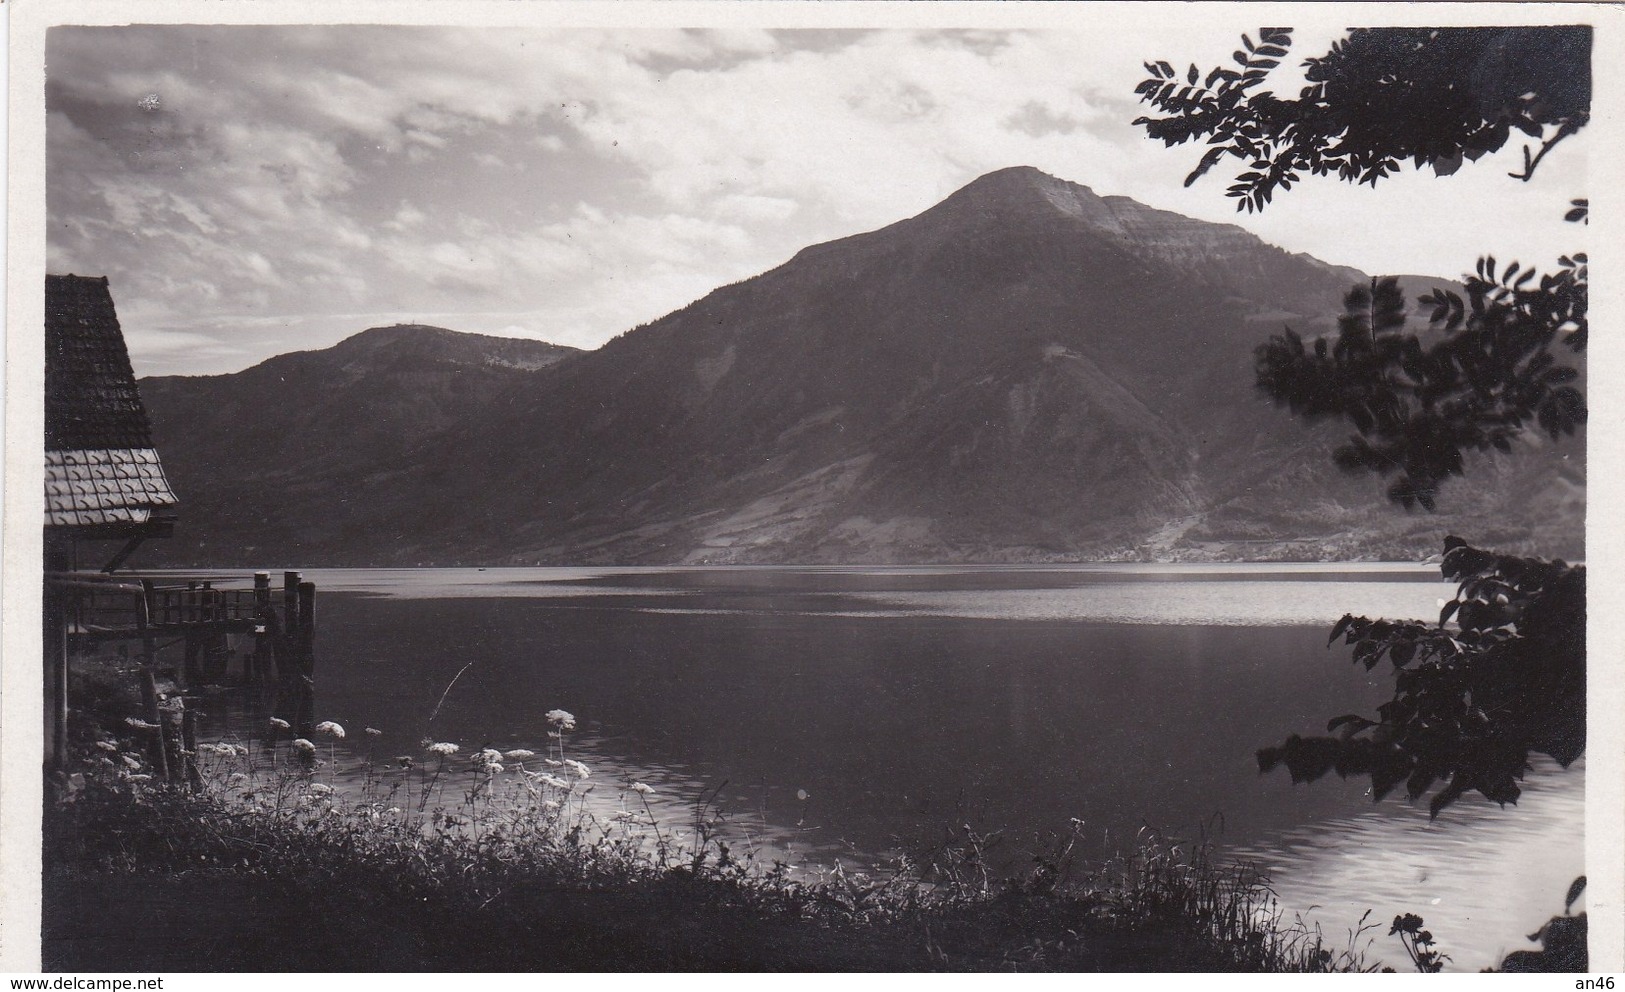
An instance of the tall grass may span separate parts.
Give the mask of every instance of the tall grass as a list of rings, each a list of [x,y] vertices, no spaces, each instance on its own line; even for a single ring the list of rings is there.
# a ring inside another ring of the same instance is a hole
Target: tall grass
[[[369,736],[360,788],[335,788],[335,748],[287,745],[259,751],[232,741],[198,745],[198,789],[171,788],[150,774],[138,749],[114,733],[93,731],[82,741],[75,784],[47,815],[47,865],[68,873],[144,872],[260,881],[323,906],[377,914],[452,957],[504,967],[559,966],[540,949],[502,943],[513,928],[540,930],[566,916],[607,934],[604,953],[631,967],[797,966],[814,970],[990,969],[1329,971],[1364,970],[1369,928],[1363,919],[1338,946],[1300,919],[1285,920],[1263,874],[1251,866],[1216,861],[1212,844],[1143,831],[1132,851],[1102,864],[1080,864],[1081,823],[1035,847],[1025,873],[1000,872],[989,854],[998,838],[965,828],[951,832],[937,849],[867,870],[799,867],[732,850],[720,831],[725,817],[713,800],[697,802],[686,830],[660,821],[643,783],[621,783],[613,809],[585,802],[592,771],[565,753],[574,717],[555,710],[549,753],[480,751],[465,755],[451,742],[425,741],[421,754],[377,758]],[[710,949],[664,945],[658,931],[675,920],[709,921],[697,940]],[[771,939],[753,935],[767,922],[774,926]],[[344,731],[331,723],[324,736],[335,741]]]

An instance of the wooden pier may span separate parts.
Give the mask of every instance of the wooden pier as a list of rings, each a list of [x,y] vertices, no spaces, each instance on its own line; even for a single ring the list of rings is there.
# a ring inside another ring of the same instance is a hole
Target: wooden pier
[[[57,623],[47,623],[47,657],[56,659],[50,688],[57,732],[53,750],[65,760],[70,659],[87,656],[105,643],[136,645],[139,652],[138,684],[142,697],[145,721],[153,726],[152,764],[164,777],[196,773],[181,755],[196,748],[183,746],[195,740],[196,715],[184,705],[191,692],[203,686],[232,684],[274,691],[273,709],[300,734],[309,734],[313,708],[315,661],[315,586],[296,571],[286,571],[279,591],[272,589],[270,572],[254,572],[252,588],[217,588],[211,579],[162,584],[152,579],[79,572],[46,573],[47,613],[57,613]],[[230,634],[251,637],[252,648],[240,654],[236,673],[231,672]],[[176,646],[184,648],[180,664],[161,665],[160,653]],[[160,699],[159,678],[171,679],[180,691]]]

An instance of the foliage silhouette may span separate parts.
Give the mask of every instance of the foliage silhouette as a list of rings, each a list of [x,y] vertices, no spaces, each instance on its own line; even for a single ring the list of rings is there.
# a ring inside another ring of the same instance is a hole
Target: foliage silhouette
[[[1515,130],[1532,139],[1513,178],[1528,181],[1551,148],[1589,123],[1591,28],[1583,26],[1503,28],[1386,28],[1353,30],[1326,54],[1304,61],[1307,83],[1294,101],[1261,86],[1291,48],[1291,28],[1265,28],[1232,56],[1241,69],[1190,67],[1182,82],[1168,62],[1149,63],[1136,93],[1164,116],[1136,118],[1148,136],[1170,146],[1204,138],[1209,147],[1185,181],[1188,187],[1227,155],[1249,162],[1227,191],[1239,210],[1258,211],[1308,173],[1373,185],[1409,161],[1443,176],[1504,146]],[[1562,562],[1495,555],[1448,536],[1441,570],[1459,589],[1436,623],[1345,616],[1333,629],[1369,671],[1386,656],[1395,672],[1395,693],[1372,720],[1351,713],[1328,721],[1329,737],[1299,738],[1257,752],[1262,772],[1284,764],[1296,783],[1326,775],[1369,775],[1377,801],[1403,782],[1412,801],[1431,792],[1431,817],[1472,789],[1500,804],[1516,802],[1531,753],[1547,754],[1566,768],[1585,748],[1585,569]],[[1289,328],[1255,350],[1257,385],[1266,395],[1308,420],[1344,416],[1359,431],[1333,457],[1345,470],[1398,474],[1387,495],[1403,505],[1433,509],[1441,481],[1463,472],[1463,452],[1509,448],[1530,420],[1555,440],[1574,433],[1587,416],[1575,368],[1559,364],[1550,351],[1560,341],[1578,354],[1587,343],[1587,258],[1578,253],[1547,275],[1484,257],[1465,281],[1467,301],[1450,289],[1436,290],[1418,301],[1428,309],[1429,338],[1407,331],[1405,302],[1393,278],[1350,290],[1336,338],[1306,342]],[[1544,950],[1509,955],[1506,970],[1583,970],[1586,966],[1585,915],[1568,916],[1584,878],[1571,887],[1564,911],[1535,934]],[[1438,971],[1444,960],[1419,916],[1396,916],[1393,927],[1419,971]],[[1588,200],[1573,199],[1564,219],[1588,224]]]
[[[1277,190],[1290,189],[1305,173],[1370,184],[1399,170],[1406,160],[1444,176],[1503,147],[1516,131],[1536,142],[1523,149],[1523,169],[1510,175],[1528,181],[1551,148],[1589,123],[1591,27],[1569,26],[1355,29],[1323,55],[1304,60],[1307,81],[1297,99],[1284,98],[1263,85],[1290,51],[1292,28],[1261,28],[1256,46],[1246,34],[1233,58],[1238,67],[1219,66],[1202,73],[1193,63],[1182,76],[1166,61],[1144,63],[1148,76],[1135,91],[1164,117],[1138,117],[1134,123],[1168,147],[1204,138],[1209,147],[1184,184],[1190,185],[1227,155],[1249,163],[1226,192],[1242,211],[1262,210]]]
[[[1377,721],[1349,713],[1330,720],[1327,737],[1290,736],[1282,746],[1261,749],[1257,756],[1261,772],[1284,765],[1295,782],[1312,781],[1334,770],[1339,776],[1369,775],[1373,798],[1380,800],[1402,783],[1412,801],[1441,786],[1429,803],[1432,817],[1471,789],[1500,804],[1516,803],[1531,753],[1546,754],[1566,768],[1585,748],[1585,568],[1563,562],[1491,554],[1446,537],[1442,574],[1459,584],[1457,595],[1443,610],[1437,623],[1345,616],[1333,629],[1329,641],[1353,645],[1353,661],[1370,670],[1387,657],[1395,671],[1395,695],[1379,707]]]
[[[1590,26],[1500,28],[1386,28],[1353,30],[1324,55],[1304,60],[1307,82],[1295,101],[1262,86],[1291,48],[1291,28],[1262,28],[1257,46],[1245,34],[1234,58],[1241,68],[1188,69],[1183,84],[1168,62],[1145,63],[1149,76],[1135,90],[1165,117],[1138,117],[1148,136],[1170,146],[1205,137],[1210,147],[1185,183],[1192,183],[1228,154],[1251,161],[1227,192],[1246,211],[1262,210],[1277,189],[1289,189],[1305,172],[1373,185],[1408,159],[1443,176],[1507,143],[1514,129],[1540,143],[1538,153],[1525,146],[1523,171],[1512,176],[1527,181],[1548,150],[1590,121]],[[1577,253],[1548,274],[1483,257],[1465,283],[1467,298],[1442,288],[1418,300],[1429,312],[1427,337],[1406,331],[1404,300],[1388,280],[1350,291],[1336,341],[1305,342],[1289,328],[1256,351],[1257,384],[1266,395],[1308,420],[1345,416],[1359,432],[1333,456],[1345,470],[1399,475],[1387,491],[1396,503],[1434,509],[1441,481],[1462,472],[1464,451],[1510,450],[1512,437],[1532,421],[1554,439],[1573,433],[1587,415],[1574,368],[1558,364],[1549,351],[1558,340],[1577,353],[1587,345],[1588,262]],[[1588,222],[1588,200],[1574,199],[1567,220]]]
[[[1551,351],[1559,341],[1576,353],[1584,348],[1587,332],[1587,257],[1562,258],[1557,273],[1542,275],[1513,263],[1498,273],[1493,257],[1480,261],[1477,274],[1466,278],[1466,300],[1452,290],[1438,289],[1418,301],[1431,309],[1426,336],[1408,331],[1405,302],[1395,278],[1378,279],[1349,291],[1335,341],[1321,338],[1308,343],[1289,328],[1255,350],[1257,384],[1262,392],[1304,419],[1347,418],[1359,432],[1333,454],[1338,465],[1351,472],[1399,473],[1387,496],[1409,509],[1416,503],[1433,511],[1441,482],[1463,472],[1464,451],[1512,450],[1512,441],[1531,421],[1554,440],[1574,433],[1587,414],[1575,367],[1559,363]]]
[[[1305,171],[1373,184],[1407,158],[1442,175],[1505,144],[1513,127],[1543,143],[1514,177],[1527,180],[1550,148],[1589,121],[1591,30],[1583,27],[1360,29],[1305,65],[1309,85],[1292,101],[1260,87],[1291,46],[1291,29],[1267,28],[1234,55],[1242,70],[1190,68],[1181,87],[1168,62],[1149,63],[1138,93],[1167,117],[1137,119],[1151,137],[1170,145],[1205,136],[1211,146],[1186,185],[1227,155],[1252,158],[1252,168],[1229,191],[1241,209],[1259,210]],[[1337,336],[1306,342],[1289,328],[1255,350],[1257,386],[1304,419],[1347,418],[1358,431],[1333,457],[1344,469],[1397,475],[1387,494],[1402,505],[1434,509],[1442,480],[1462,473],[1464,451],[1510,450],[1512,439],[1532,423],[1554,439],[1573,434],[1587,416],[1577,370],[1553,356],[1559,342],[1577,354],[1587,345],[1587,258],[1579,253],[1548,274],[1482,257],[1461,294],[1443,288],[1421,298],[1429,328],[1413,334],[1396,279],[1379,279],[1349,291]],[[1396,693],[1375,721],[1350,714],[1331,721],[1328,738],[1292,738],[1257,755],[1264,770],[1284,764],[1297,781],[1337,772],[1370,775],[1378,799],[1404,781],[1413,800],[1444,784],[1431,803],[1433,815],[1470,789],[1500,803],[1515,801],[1530,752],[1545,753],[1566,766],[1584,749],[1584,571],[1562,563],[1493,555],[1447,538],[1443,573],[1460,586],[1437,625],[1346,617],[1334,630],[1370,669],[1385,655],[1395,663]],[[1565,219],[1586,222],[1589,203],[1576,199]]]

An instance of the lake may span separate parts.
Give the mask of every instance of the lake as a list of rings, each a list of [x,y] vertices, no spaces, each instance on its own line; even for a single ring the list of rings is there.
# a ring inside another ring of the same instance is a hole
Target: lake
[[[736,844],[809,866],[870,865],[890,854],[931,851],[953,826],[1000,834],[1006,858],[1017,864],[1040,837],[1080,820],[1091,858],[1106,858],[1148,827],[1183,837],[1212,836],[1226,852],[1265,864],[1285,909],[1318,920],[1336,944],[1368,908],[1382,922],[1372,953],[1398,966],[1407,962],[1385,923],[1402,911],[1421,914],[1458,970],[1491,965],[1557,911],[1569,882],[1583,871],[1583,767],[1540,766],[1528,777],[1522,805],[1502,810],[1471,796],[1433,821],[1400,798],[1372,804],[1364,781],[1326,780],[1294,787],[1283,772],[1259,775],[1253,752],[1292,733],[1320,733],[1332,715],[1370,711],[1392,691],[1385,668],[1368,675],[1325,636],[1341,613],[1430,618],[1453,590],[1433,566],[1273,564],[1014,567],[787,567],[309,570],[319,589],[316,716],[350,728],[337,764],[353,770],[377,727],[376,755],[420,754],[423,737],[478,747],[546,749],[546,711],[562,707],[580,721],[569,751],[592,767],[599,802],[616,803],[630,780],[651,784],[662,820],[682,825],[698,797],[717,791]],[[211,714],[215,735],[254,735],[240,712]]]

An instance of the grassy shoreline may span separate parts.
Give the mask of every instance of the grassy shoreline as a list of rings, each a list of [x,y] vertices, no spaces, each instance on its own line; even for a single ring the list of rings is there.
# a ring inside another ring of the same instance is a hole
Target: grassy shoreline
[[[1018,878],[996,879],[983,858],[984,839],[969,834],[919,864],[904,860],[876,873],[825,872],[815,877],[737,856],[703,828],[681,843],[652,817],[628,811],[603,822],[570,802],[570,784],[548,773],[506,772],[514,794],[496,799],[501,763],[475,754],[463,802],[421,811],[341,795],[319,781],[317,749],[287,755],[268,779],[234,771],[247,749],[201,744],[201,775],[192,789],[159,784],[138,756],[142,727],[118,736],[92,728],[81,734],[72,784],[45,812],[43,956],[50,970],[457,971],[513,970],[758,971],[1369,971],[1358,941],[1371,942],[1365,929],[1338,945],[1275,912],[1267,881],[1247,867],[1212,862],[1207,847],[1147,835],[1134,853],[1098,866],[1077,866],[1063,836]]]

